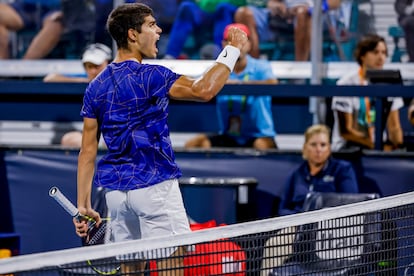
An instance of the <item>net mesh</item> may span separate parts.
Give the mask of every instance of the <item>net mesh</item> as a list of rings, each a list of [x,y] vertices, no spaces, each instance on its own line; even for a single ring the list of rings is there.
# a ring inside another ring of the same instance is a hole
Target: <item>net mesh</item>
[[[35,254],[24,255],[0,260],[0,275],[189,275],[258,275],[262,276],[285,275],[414,275],[414,192],[330,208],[288,216],[199,230],[186,234],[166,237],[92,246]]]

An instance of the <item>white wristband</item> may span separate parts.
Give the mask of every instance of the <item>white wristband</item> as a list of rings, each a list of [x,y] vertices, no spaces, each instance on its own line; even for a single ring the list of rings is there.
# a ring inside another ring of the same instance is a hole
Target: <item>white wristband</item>
[[[216,62],[221,63],[227,66],[230,70],[231,71],[233,71],[235,64],[237,61],[240,55],[240,50],[236,47],[229,45],[227,45],[222,51],[219,55],[216,60]]]

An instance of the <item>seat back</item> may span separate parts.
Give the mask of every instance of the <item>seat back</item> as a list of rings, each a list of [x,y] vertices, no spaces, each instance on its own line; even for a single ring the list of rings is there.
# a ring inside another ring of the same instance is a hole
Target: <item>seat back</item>
[[[373,199],[379,198],[379,194],[375,193],[333,193],[311,192],[307,194],[303,207],[303,211],[309,211],[318,210],[323,208],[339,206],[349,204],[360,202]]]
[[[391,62],[402,62],[402,57],[407,54],[407,51],[406,47],[399,42],[404,41],[405,36],[404,31],[400,26],[392,25],[394,26],[389,26],[388,31],[388,35],[393,38],[394,48],[391,59]]]
[[[305,270],[337,270],[340,276],[344,271],[349,271],[349,267],[358,267],[359,264],[367,263],[367,258],[370,258],[370,253],[375,252],[381,245],[381,225],[379,216],[376,214],[366,214],[362,215],[321,221],[316,223],[309,224],[299,227],[293,247],[293,255],[292,260],[300,265]],[[311,211],[329,207],[333,207],[343,205],[379,198],[379,194],[367,193],[350,194],[348,193],[321,193],[313,192],[308,194],[304,204],[304,211]]]

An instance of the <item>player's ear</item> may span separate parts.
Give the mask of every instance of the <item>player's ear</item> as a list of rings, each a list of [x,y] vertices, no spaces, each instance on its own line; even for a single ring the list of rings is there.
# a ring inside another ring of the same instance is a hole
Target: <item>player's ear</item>
[[[138,33],[137,31],[131,28],[132,29],[128,29],[128,39],[133,42],[136,42],[137,41],[137,37]]]

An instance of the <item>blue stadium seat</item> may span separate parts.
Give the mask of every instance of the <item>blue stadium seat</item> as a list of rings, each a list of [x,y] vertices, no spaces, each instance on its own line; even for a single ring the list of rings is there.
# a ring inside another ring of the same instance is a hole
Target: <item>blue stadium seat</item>
[[[399,26],[390,26],[388,29],[388,34],[393,38],[394,44],[394,50],[391,59],[392,62],[401,62],[402,60],[402,56],[406,54],[407,54],[407,52],[405,48],[400,46],[400,40],[404,40],[404,30]]]

